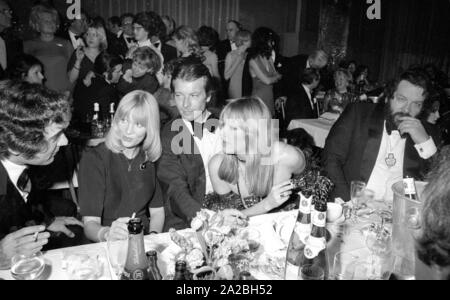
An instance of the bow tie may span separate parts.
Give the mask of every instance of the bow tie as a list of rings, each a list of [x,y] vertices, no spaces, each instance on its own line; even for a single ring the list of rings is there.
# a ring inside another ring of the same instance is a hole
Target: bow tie
[[[162,45],[161,44],[160,42],[155,42],[157,43],[153,43],[153,46],[158,49],[160,49],[158,48]]]
[[[25,169],[21,174],[18,179],[17,184],[18,189],[23,192],[28,193],[30,193],[31,189],[31,183],[28,172],[29,172],[28,169]]]
[[[79,34],[81,35],[74,35],[75,40],[82,39],[83,35],[84,34]]]
[[[192,121],[190,122],[193,130],[193,135],[201,140],[203,137],[203,133],[204,125],[205,125],[204,123],[200,123]]]

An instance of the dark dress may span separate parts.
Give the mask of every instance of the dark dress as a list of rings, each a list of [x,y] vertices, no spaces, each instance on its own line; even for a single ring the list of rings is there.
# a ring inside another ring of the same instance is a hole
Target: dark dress
[[[128,82],[122,78],[120,80],[117,86],[120,98],[127,94],[133,91],[139,90],[143,90],[153,94],[157,91],[159,84],[157,80],[155,75],[148,73],[143,76],[139,78],[132,78],[132,83]],[[123,73],[125,74],[131,67],[131,61],[127,61],[123,66]]]
[[[156,177],[155,165],[151,162],[145,163],[145,154],[141,151],[135,159],[129,160],[122,154],[117,154],[107,149],[105,145],[101,144],[95,148],[91,148],[84,152],[80,165],[79,186],[79,198],[80,212],[82,216],[101,217],[101,226],[111,226],[112,222],[123,217],[131,217],[134,212],[137,217],[142,219],[145,227],[145,233],[148,233],[149,225],[148,212],[148,208],[154,208],[163,207],[163,199],[159,183]]]

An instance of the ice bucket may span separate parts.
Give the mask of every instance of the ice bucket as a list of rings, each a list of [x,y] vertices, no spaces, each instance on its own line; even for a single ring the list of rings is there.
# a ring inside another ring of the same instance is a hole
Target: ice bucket
[[[414,279],[415,275],[415,243],[414,238],[419,232],[421,225],[421,216],[422,208],[421,195],[426,186],[426,182],[416,182],[416,187],[418,198],[418,200],[413,200],[405,196],[403,181],[395,184],[392,187],[394,193],[393,206],[393,249],[396,260],[393,273],[402,279]]]

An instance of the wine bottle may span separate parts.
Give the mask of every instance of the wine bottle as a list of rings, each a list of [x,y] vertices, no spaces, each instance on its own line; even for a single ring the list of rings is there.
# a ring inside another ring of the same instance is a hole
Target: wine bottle
[[[176,262],[175,269],[175,275],[173,279],[174,280],[183,280],[181,281],[191,280],[189,273],[187,269],[187,262],[184,260],[180,260]]]
[[[326,225],[327,203],[323,201],[316,201],[315,208],[316,213],[312,215],[312,224],[311,233],[306,242],[306,245],[300,259],[300,266],[298,274],[298,279],[306,279],[306,277],[311,278],[311,274],[315,272],[316,279],[328,279],[329,269],[326,245]],[[322,275],[316,275],[321,272]]]
[[[285,277],[286,280],[293,280],[297,279],[298,270],[300,265],[300,260],[303,252],[306,245],[306,241],[311,231],[311,204],[313,196],[306,198],[302,193],[298,193],[300,198],[299,209],[297,220],[290,238],[289,244],[287,250],[286,258]]]
[[[128,224],[129,237],[128,242],[128,249],[126,261],[123,273],[121,279],[124,280],[149,280],[148,271],[148,265],[145,253],[144,244],[143,229],[143,225],[141,219],[136,218],[130,220]]]
[[[100,118],[100,108],[99,103],[94,103],[94,111],[92,116],[91,125],[91,134],[93,138],[102,138],[103,136],[103,124]]]
[[[418,200],[417,195],[416,187],[414,178],[409,176],[406,176],[403,180],[404,185],[405,197],[406,197],[412,200]]]
[[[159,268],[157,264],[157,252],[153,250],[150,251],[146,253],[146,254],[148,262],[148,267],[149,265],[148,271],[150,281],[151,280],[162,280],[162,276],[160,272]]]

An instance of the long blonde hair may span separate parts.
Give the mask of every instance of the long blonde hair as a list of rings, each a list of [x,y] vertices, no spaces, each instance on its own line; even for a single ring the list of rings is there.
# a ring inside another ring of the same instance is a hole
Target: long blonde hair
[[[156,162],[161,156],[162,149],[160,137],[160,121],[158,104],[154,97],[149,93],[144,91],[139,90],[131,92],[124,96],[120,102],[112,123],[111,128],[106,138],[105,144],[108,149],[115,153],[121,153],[125,148],[122,144],[120,129],[118,125],[121,120],[132,115],[132,119],[146,127],[146,136],[141,145],[141,149],[145,152],[147,161]]]
[[[240,128],[245,132],[245,147],[246,151],[245,172],[245,181],[247,185],[249,193],[259,197],[263,197],[269,194],[273,184],[274,166],[272,156],[273,150],[273,146],[276,140],[276,133],[274,130],[271,114],[264,102],[258,98],[251,97],[232,100],[224,109],[221,114],[219,126],[223,128],[227,120],[237,120]],[[220,179],[232,184],[238,184],[239,176],[239,162],[237,156],[226,154],[219,168],[218,174]],[[262,153],[260,146],[267,146],[268,153]]]

